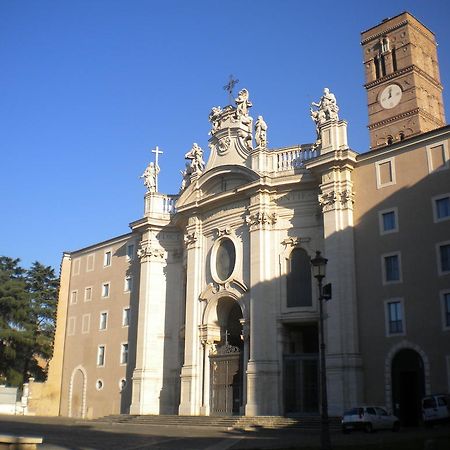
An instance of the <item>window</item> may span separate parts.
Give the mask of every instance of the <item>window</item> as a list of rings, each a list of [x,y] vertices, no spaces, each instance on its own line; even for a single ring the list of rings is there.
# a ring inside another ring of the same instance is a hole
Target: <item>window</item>
[[[95,258],[95,254],[91,254],[87,256],[86,271],[93,271],[94,269]]]
[[[446,194],[441,196],[435,197],[433,199],[433,206],[434,218],[435,222],[437,222],[450,219],[450,194]]]
[[[396,183],[395,177],[394,162],[394,158],[390,158],[376,163],[377,188],[380,188],[394,184]]]
[[[111,266],[111,251],[106,251],[104,255],[104,267]]]
[[[67,332],[68,336],[71,336],[75,334],[76,321],[76,317],[73,316],[68,318],[68,327]]]
[[[85,302],[93,300],[92,299],[92,287],[86,287],[85,290],[84,300]]]
[[[121,344],[120,363],[123,364],[127,364],[128,360],[128,343],[123,343]]]
[[[71,292],[71,296],[70,301],[71,304],[76,304],[77,302],[78,291],[76,290],[75,290]]]
[[[403,309],[402,300],[397,300],[395,301],[390,301],[386,302],[387,314],[387,336],[394,335],[404,334]]]
[[[429,172],[437,171],[449,168],[449,162],[448,151],[446,142],[442,143],[427,146],[427,155],[429,170]]]
[[[133,260],[135,255],[135,245],[133,244],[128,244],[127,247],[127,256],[128,260]]]
[[[401,281],[400,253],[394,254],[382,255],[383,263],[383,283],[386,284],[391,283],[402,282]]]
[[[439,253],[439,269],[440,274],[445,274],[449,272],[450,272],[450,243],[446,243],[444,244],[438,245]]]
[[[450,291],[446,291],[446,292],[441,293],[442,304],[443,320],[443,325],[444,329],[449,330],[450,330]]]
[[[100,315],[99,329],[101,330],[105,330],[107,328],[107,324],[108,314],[107,312],[101,312]]]
[[[300,248],[294,248],[291,253],[288,262],[287,285],[287,307],[301,307],[312,306],[311,270],[310,258],[305,250]]]
[[[97,366],[104,366],[105,362],[105,347],[104,345],[100,345],[99,347],[98,345],[97,360]]]
[[[133,281],[131,276],[127,276],[125,279],[124,286],[124,291],[127,292],[131,292],[132,290],[133,283],[131,282]]]
[[[84,314],[82,317],[82,333],[85,334],[89,333],[90,327],[90,314]]]
[[[122,326],[129,326],[130,322],[130,308],[125,308],[123,309],[122,320]]]
[[[397,232],[398,230],[397,208],[392,208],[392,209],[381,211],[379,213],[379,218],[380,234],[382,235],[390,233]]]
[[[73,270],[72,274],[75,275],[79,275],[80,271],[80,258],[78,258],[73,260]]]
[[[109,297],[110,293],[110,283],[108,282],[102,284],[102,297],[105,298]]]

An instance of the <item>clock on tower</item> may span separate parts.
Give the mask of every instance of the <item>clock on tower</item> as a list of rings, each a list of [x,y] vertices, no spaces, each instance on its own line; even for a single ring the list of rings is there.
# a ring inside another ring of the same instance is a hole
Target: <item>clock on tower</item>
[[[391,144],[412,136],[444,126],[445,121],[442,94],[437,57],[437,46],[434,34],[409,13],[405,12],[397,16],[386,20],[380,24],[362,33],[362,43],[364,54],[365,77],[368,102],[370,145],[372,149]]]

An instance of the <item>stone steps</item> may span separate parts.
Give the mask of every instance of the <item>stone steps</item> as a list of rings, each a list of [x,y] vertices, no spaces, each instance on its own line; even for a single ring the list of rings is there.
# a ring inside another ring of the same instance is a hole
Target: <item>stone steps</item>
[[[320,416],[314,415],[291,418],[292,417],[272,416],[259,416],[255,417],[241,416],[190,416],[168,415],[111,415],[100,418],[94,420],[97,422],[117,423],[141,425],[160,426],[197,427],[209,427],[231,429],[242,429],[246,430],[294,428],[308,430],[319,430],[321,422]],[[330,430],[336,430],[340,429],[340,422],[339,418],[330,418]]]

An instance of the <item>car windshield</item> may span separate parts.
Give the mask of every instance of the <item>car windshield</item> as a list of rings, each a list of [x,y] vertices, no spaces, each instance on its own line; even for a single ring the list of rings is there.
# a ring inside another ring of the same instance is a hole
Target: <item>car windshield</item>
[[[355,415],[359,415],[363,413],[362,408],[352,408],[344,413],[345,416]]]

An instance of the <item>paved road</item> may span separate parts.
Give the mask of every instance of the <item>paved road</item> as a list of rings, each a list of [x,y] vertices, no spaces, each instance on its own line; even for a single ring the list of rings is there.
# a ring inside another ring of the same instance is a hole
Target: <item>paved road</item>
[[[167,450],[221,450],[280,449],[314,447],[319,448],[319,433],[287,429],[274,431],[264,430],[246,432],[242,431],[226,431],[203,427],[185,427],[118,424],[107,424],[63,418],[54,418],[22,416],[0,416],[0,434],[29,435],[41,436],[45,440],[40,450]],[[431,430],[419,429],[402,430],[399,434],[388,431],[382,431],[369,435],[362,433],[354,433],[347,435],[332,433],[332,441],[334,445],[355,449],[367,443],[373,443],[377,449],[394,448],[398,444],[413,441],[424,443],[423,449],[427,440],[432,445],[428,448],[448,450],[450,439],[443,444],[441,440],[446,436],[450,436],[450,426],[442,426]]]

